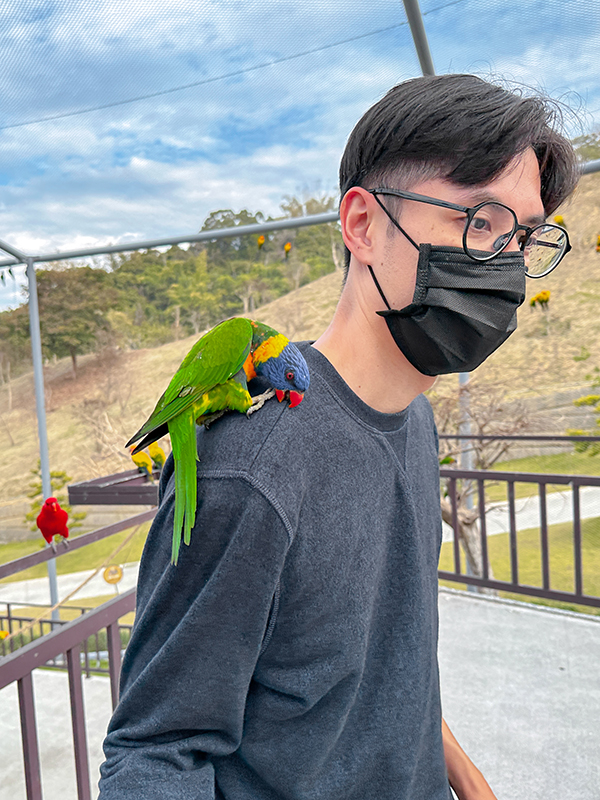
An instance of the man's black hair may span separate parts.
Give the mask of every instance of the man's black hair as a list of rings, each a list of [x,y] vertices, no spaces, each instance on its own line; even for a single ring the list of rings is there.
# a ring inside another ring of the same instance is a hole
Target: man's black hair
[[[340,165],[340,199],[353,185],[370,189],[378,186],[405,189],[420,180],[439,177],[468,186],[488,183],[500,174],[513,159],[532,147],[540,163],[541,199],[548,216],[574,191],[579,175],[576,157],[570,142],[559,132],[561,117],[559,105],[541,95],[525,96],[519,91],[510,91],[471,75],[455,74],[414,78],[395,86],[363,115],[350,135]],[[351,254],[346,248],[346,272]]]

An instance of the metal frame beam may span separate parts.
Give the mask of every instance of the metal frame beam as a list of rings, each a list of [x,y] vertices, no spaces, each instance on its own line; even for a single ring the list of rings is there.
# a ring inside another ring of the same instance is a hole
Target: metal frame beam
[[[15,258],[0,261],[0,267],[10,266],[26,262],[29,258],[36,263],[49,262],[121,252],[129,252],[142,249],[149,249],[176,244],[209,241],[246,235],[259,234],[279,230],[283,230],[334,222],[340,218],[338,212],[326,212],[321,214],[283,219],[243,226],[239,226],[177,235],[158,239],[135,241],[127,243],[44,254],[35,256],[27,256],[4,242],[0,241],[0,249],[10,253]]]
[[[431,76],[435,75],[435,70],[426,34],[418,0],[403,0],[405,10],[422,72],[426,76]]]

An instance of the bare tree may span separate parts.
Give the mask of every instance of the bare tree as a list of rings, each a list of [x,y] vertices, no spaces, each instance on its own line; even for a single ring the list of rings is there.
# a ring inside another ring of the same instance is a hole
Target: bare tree
[[[464,407],[468,406],[471,435],[490,436],[506,436],[524,433],[532,428],[531,414],[523,402],[508,399],[503,385],[483,384],[472,378],[467,387],[445,383],[431,391],[429,398],[433,407],[439,434],[456,435],[456,439],[440,439],[440,461],[443,465],[456,463],[466,447],[470,449],[474,468],[486,470],[490,468],[509,453],[511,442],[503,439],[465,440],[459,439]],[[457,481],[457,515],[458,535],[471,573],[478,577],[483,577],[483,562],[479,524],[479,510],[473,481]],[[441,502],[442,519],[449,525],[453,525],[451,501],[443,486]],[[468,404],[464,404],[464,392],[468,392]],[[492,567],[488,565],[488,574],[493,577]],[[496,593],[486,589],[485,593]]]

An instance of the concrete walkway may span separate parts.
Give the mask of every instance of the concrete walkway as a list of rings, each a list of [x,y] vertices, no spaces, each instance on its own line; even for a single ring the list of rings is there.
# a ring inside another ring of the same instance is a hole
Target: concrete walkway
[[[76,800],[75,765],[73,750],[67,673],[36,670],[33,674],[36,709],[36,717],[41,758],[42,790],[44,800]],[[17,691],[17,684],[11,684],[0,691],[0,750],[2,761],[2,777],[0,781],[0,800],[26,800]],[[93,676],[84,680],[84,701],[93,799],[97,796],[97,782],[99,778],[99,766],[103,759],[101,746],[111,713],[110,687],[108,678]]]
[[[600,790],[600,619],[443,589],[440,593],[440,665],[444,714],[455,735],[485,775],[500,800],[599,800]],[[45,800],[72,800],[76,798],[66,675],[38,670],[34,675]],[[0,690],[0,750],[3,762],[0,800],[25,800],[16,685]],[[93,794],[95,798],[102,739],[110,716],[109,679],[94,677],[84,681]]]
[[[500,800],[599,800],[600,791],[600,618],[573,614],[450,590],[440,590],[440,664],[444,716],[458,740],[484,774]]]
[[[49,582],[47,577],[22,581],[9,582],[0,584],[0,602],[22,603],[24,605],[31,603],[50,604]],[[116,594],[115,586],[105,582],[101,571],[78,592],[73,599],[74,602],[87,597],[97,597]],[[93,574],[94,570],[88,570],[57,576],[59,600],[65,597],[75,589],[89,576]],[[123,577],[118,586],[119,594],[136,586],[139,569],[139,561],[123,565]]]

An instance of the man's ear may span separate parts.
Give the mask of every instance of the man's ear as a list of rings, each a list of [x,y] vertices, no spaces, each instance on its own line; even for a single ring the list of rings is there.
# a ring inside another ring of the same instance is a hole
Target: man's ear
[[[366,190],[361,187],[353,187],[346,192],[340,204],[340,218],[343,240],[349,250],[360,262],[367,264],[373,262],[375,230],[377,226],[376,202],[373,196]]]

